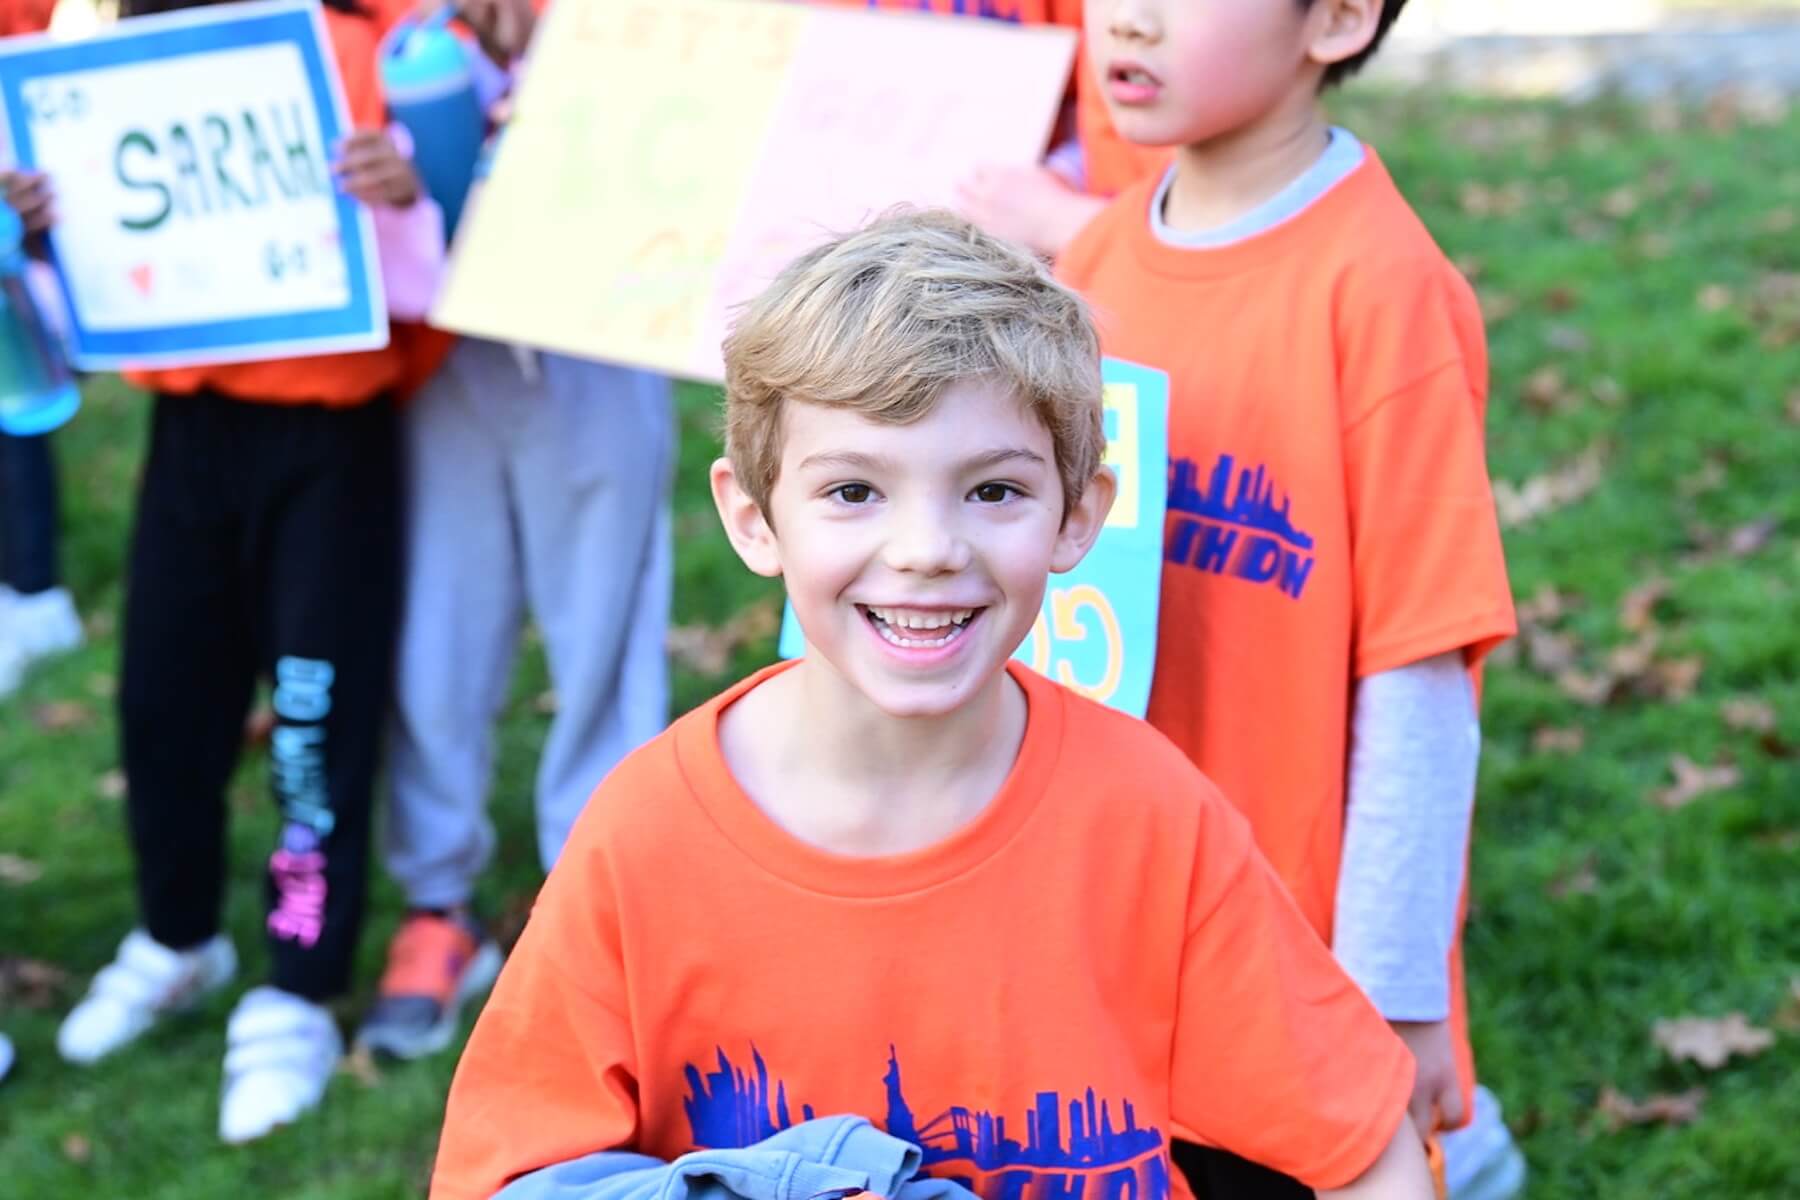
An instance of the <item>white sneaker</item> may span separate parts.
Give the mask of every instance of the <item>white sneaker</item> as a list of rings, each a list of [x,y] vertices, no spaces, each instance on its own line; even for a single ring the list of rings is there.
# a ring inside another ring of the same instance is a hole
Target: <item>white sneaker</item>
[[[255,1140],[294,1120],[319,1104],[344,1050],[341,1037],[330,1011],[291,993],[267,985],[247,992],[234,1010],[228,1026],[219,1126],[220,1139],[231,1145]]]
[[[1478,1086],[1475,1091],[1473,1119],[1464,1128],[1438,1136],[1444,1154],[1447,1190],[1451,1200],[1511,1200],[1523,1194],[1528,1172],[1526,1162],[1503,1120],[1499,1101],[1489,1090]]]
[[[0,639],[12,644],[23,654],[27,664],[78,648],[84,642],[84,631],[72,597],[66,588],[56,587],[38,593],[22,594],[14,591],[2,601],[5,611],[0,617]]]
[[[162,945],[141,930],[134,930],[122,941],[115,960],[99,971],[82,1001],[67,1015],[58,1032],[57,1044],[60,1055],[72,1064],[90,1064],[135,1039],[163,1016],[189,1007],[231,980],[237,968],[234,946],[221,934],[193,949],[179,952]]]

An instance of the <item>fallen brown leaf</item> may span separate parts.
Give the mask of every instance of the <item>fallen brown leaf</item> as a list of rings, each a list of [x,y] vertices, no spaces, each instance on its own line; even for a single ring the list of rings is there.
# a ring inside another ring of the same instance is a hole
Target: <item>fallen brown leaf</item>
[[[1800,1033],[1800,975],[1790,979],[1788,995],[1772,1020],[1773,1025],[1784,1032]]]
[[[1656,696],[1669,701],[1678,701],[1690,698],[1695,692],[1704,670],[1704,659],[1699,656],[1689,656],[1681,658],[1663,660],[1652,664],[1650,676],[1654,684],[1652,690]]]
[[[1720,1019],[1692,1016],[1657,1021],[1653,1027],[1653,1041],[1677,1063],[1692,1061],[1707,1070],[1717,1070],[1733,1057],[1755,1057],[1770,1048],[1776,1040],[1774,1032],[1750,1025],[1743,1012],[1730,1012]]]
[[[1572,669],[1560,673],[1556,679],[1556,685],[1566,696],[1586,706],[1596,707],[1606,704],[1614,694],[1618,682],[1610,674],[1586,672]]]
[[[1779,519],[1771,516],[1762,518],[1734,528],[1727,537],[1725,545],[1726,553],[1735,558],[1742,558],[1755,554],[1768,544],[1780,525]]]
[[[1697,1087],[1678,1094],[1654,1094],[1640,1101],[1624,1094],[1609,1085],[1602,1089],[1596,1111],[1611,1130],[1616,1131],[1624,1127],[1657,1124],[1672,1126],[1686,1125],[1698,1119],[1707,1094],[1705,1089]]]
[[[1786,417],[1789,422],[1795,424],[1800,424],[1800,388],[1788,393],[1784,405]]]
[[[1676,755],[1671,758],[1670,768],[1675,780],[1671,785],[1654,793],[1651,800],[1660,807],[1670,810],[1683,808],[1705,795],[1735,787],[1741,782],[1742,774],[1739,768],[1730,764],[1707,766],[1697,764],[1683,755]]]
[[[1534,477],[1516,485],[1508,481],[1497,481],[1494,486],[1495,499],[1501,525],[1506,528],[1515,528],[1584,499],[1598,486],[1602,478],[1603,456],[1599,448],[1591,448],[1546,474]]]
[[[1545,334],[1546,345],[1560,352],[1570,354],[1583,354],[1592,348],[1592,339],[1587,333],[1577,326],[1569,324],[1557,324],[1550,327]],[[1528,399],[1531,389],[1531,380],[1527,381]]]
[[[747,643],[771,636],[780,629],[781,609],[777,601],[770,599],[747,607],[719,626],[695,625],[677,626],[669,630],[668,651],[678,662],[699,674],[716,675],[726,671],[734,651]]]
[[[1695,299],[1700,310],[1710,313],[1718,313],[1730,307],[1733,298],[1730,289],[1720,284],[1709,284],[1702,288]]]
[[[1720,490],[1728,481],[1727,465],[1719,456],[1708,456],[1699,470],[1693,474],[1678,479],[1676,486],[1680,495],[1689,499]]]
[[[1551,623],[1560,619],[1570,608],[1570,600],[1548,583],[1540,585],[1530,597],[1517,603],[1516,610],[1517,618],[1521,625]]]
[[[383,1081],[383,1076],[374,1058],[372,1051],[366,1046],[359,1045],[341,1060],[337,1072],[352,1077],[366,1088],[377,1088]]]
[[[1553,878],[1545,887],[1546,894],[1553,899],[1560,899],[1570,895],[1588,895],[1597,892],[1599,884],[1593,855],[1589,854],[1574,868]]]
[[[1528,661],[1534,671],[1552,677],[1576,665],[1579,660],[1579,646],[1572,635],[1550,631],[1541,627],[1527,625],[1521,635]]]
[[[1800,829],[1779,829],[1753,834],[1752,841],[1757,845],[1784,852],[1800,849]]]
[[[1659,632],[1652,628],[1642,633],[1633,641],[1614,648],[1607,656],[1608,671],[1616,678],[1636,682],[1651,671],[1660,641]]]
[[[1580,303],[1580,295],[1569,285],[1557,285],[1548,290],[1543,297],[1544,308],[1554,313],[1568,312],[1578,307]]]
[[[276,723],[276,716],[271,707],[259,704],[246,714],[241,731],[241,740],[246,747],[258,747],[270,742]]]
[[[128,787],[126,776],[122,769],[114,768],[101,775],[97,782],[97,790],[103,798],[114,801],[123,799],[127,793]]]
[[[82,702],[67,700],[59,700],[40,705],[33,710],[33,721],[40,730],[50,733],[64,732],[90,725],[93,719],[92,711]]]
[[[1581,751],[1585,744],[1585,731],[1579,727],[1541,727],[1535,733],[1533,739],[1533,749],[1537,754],[1573,754]]]
[[[1633,214],[1639,206],[1639,199],[1636,191],[1628,185],[1620,187],[1609,193],[1603,200],[1601,206],[1603,212],[1608,216],[1615,219],[1623,219]]]
[[[67,972],[55,965],[31,959],[15,957],[0,957],[0,1008],[13,1006],[37,1010],[51,1009],[60,1005],[69,978]]]
[[[1654,623],[1654,609],[1671,590],[1669,580],[1659,577],[1652,577],[1629,591],[1621,601],[1619,613],[1619,623],[1627,632],[1642,633],[1650,629]]]
[[[1539,413],[1551,413],[1570,406],[1573,402],[1574,397],[1561,370],[1553,365],[1537,368],[1525,381],[1522,395],[1525,405]]]
[[[71,1132],[62,1138],[60,1148],[65,1158],[76,1165],[86,1165],[92,1158],[92,1146],[90,1141],[84,1134]]]
[[[12,886],[24,886],[35,882],[42,876],[43,868],[39,863],[8,853],[0,853],[0,882]]]
[[[102,701],[109,701],[115,698],[117,691],[117,679],[113,674],[97,673],[89,676],[86,682],[87,691],[94,699]]]
[[[1771,210],[1764,216],[1758,227],[1764,232],[1778,234],[1788,232],[1796,227],[1797,221],[1796,210],[1790,207],[1782,207]]]
[[[559,706],[559,695],[554,689],[548,689],[536,696],[532,703],[533,710],[538,714],[544,716],[553,716],[557,713]]]

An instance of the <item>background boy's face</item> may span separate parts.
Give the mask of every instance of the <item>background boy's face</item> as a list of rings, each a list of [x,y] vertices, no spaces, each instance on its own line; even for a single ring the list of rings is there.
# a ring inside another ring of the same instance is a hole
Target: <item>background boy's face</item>
[[[926,417],[909,425],[881,424],[849,411],[793,402],[784,408],[781,471],[768,503],[771,528],[759,549],[733,532],[752,569],[778,568],[813,654],[886,713],[896,716],[939,715],[956,711],[994,678],[1036,621],[1048,574],[1077,564],[1102,524],[1112,490],[1103,483],[1063,522],[1063,496],[1051,434],[1006,388],[972,380],[950,387]]]
[[[1085,11],[1087,50],[1115,126],[1127,140],[1146,145],[1198,144],[1245,128],[1298,95],[1312,96],[1322,70],[1308,57],[1312,42],[1330,5],[1321,1],[1307,9],[1295,0],[1087,0]]]

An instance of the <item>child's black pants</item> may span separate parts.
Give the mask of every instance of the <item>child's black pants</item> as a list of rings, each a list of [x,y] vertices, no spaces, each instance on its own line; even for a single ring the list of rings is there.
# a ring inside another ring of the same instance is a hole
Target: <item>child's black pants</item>
[[[130,558],[119,707],[142,920],[153,939],[175,948],[193,947],[220,931],[225,874],[226,793],[258,675],[271,680],[275,717],[269,770],[282,825],[264,875],[274,985],[319,1001],[346,989],[365,902],[372,788],[388,697],[398,589],[397,440],[394,407],[385,399],[349,409],[259,404],[205,394],[157,397]]]
[[[57,542],[59,516],[56,475],[48,436],[17,437],[0,432],[0,582],[23,594],[39,593],[59,585]]]

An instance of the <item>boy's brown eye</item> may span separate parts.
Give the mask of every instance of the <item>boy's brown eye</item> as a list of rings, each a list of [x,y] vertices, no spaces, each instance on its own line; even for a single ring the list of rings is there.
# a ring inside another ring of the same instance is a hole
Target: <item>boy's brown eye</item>
[[[974,492],[975,498],[982,503],[991,504],[997,504],[1003,502],[1012,494],[1013,490],[1009,485],[998,483],[987,483],[978,486]]]
[[[864,504],[871,498],[872,491],[868,484],[852,483],[840,486],[836,493],[839,499],[851,504]]]

